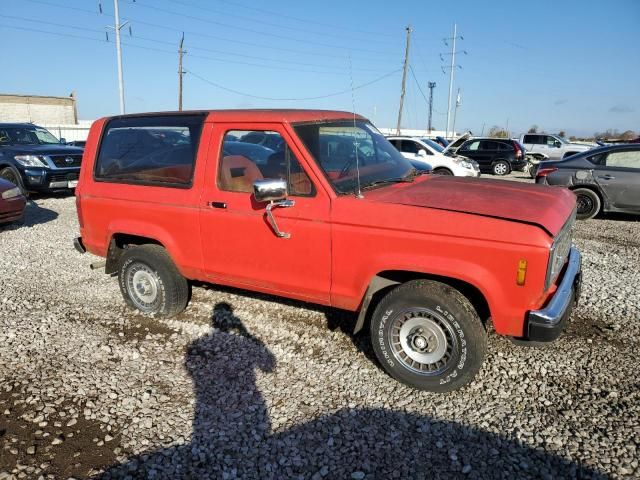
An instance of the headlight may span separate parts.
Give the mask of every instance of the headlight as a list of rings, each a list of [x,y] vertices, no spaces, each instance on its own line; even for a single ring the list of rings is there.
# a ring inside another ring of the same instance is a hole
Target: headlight
[[[463,160],[462,162],[461,160],[461,165],[463,168],[472,169],[473,169],[473,167],[471,163]]]
[[[546,280],[545,283],[545,290],[549,288],[556,280],[562,269],[569,254],[572,243],[572,228],[575,221],[575,210],[569,219],[557,236],[556,236],[550,249]]]
[[[21,195],[21,190],[17,187],[4,191],[1,195],[2,199],[6,199],[5,200],[17,197]]]
[[[47,167],[47,165],[43,162],[39,156],[35,155],[17,155],[13,158],[22,165],[29,167]]]

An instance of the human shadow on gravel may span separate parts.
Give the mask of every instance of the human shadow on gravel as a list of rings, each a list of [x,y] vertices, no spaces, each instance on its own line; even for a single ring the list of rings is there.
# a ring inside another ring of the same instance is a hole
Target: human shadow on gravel
[[[283,431],[273,432],[266,402],[256,385],[256,368],[268,373],[276,368],[275,357],[263,343],[246,329],[228,304],[220,303],[214,308],[212,332],[191,343],[186,351],[185,365],[193,379],[196,403],[190,443],[143,453],[107,470],[98,478],[157,479],[218,479],[237,478],[276,479],[287,478],[335,479],[368,478],[386,479],[395,478],[423,479],[430,478],[606,478],[606,476],[576,463],[489,432],[460,424],[389,409],[344,408]]]

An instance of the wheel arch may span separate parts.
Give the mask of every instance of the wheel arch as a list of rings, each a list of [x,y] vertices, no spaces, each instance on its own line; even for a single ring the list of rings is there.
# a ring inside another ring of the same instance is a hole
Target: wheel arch
[[[573,191],[579,189],[585,189],[593,191],[599,198],[601,203],[601,211],[605,211],[609,209],[609,206],[607,198],[603,193],[599,186],[597,184],[593,184],[575,184],[568,186],[569,190]]]
[[[106,258],[105,273],[110,274],[117,273],[119,260],[125,249],[133,245],[135,246],[149,244],[153,244],[158,245],[166,249],[165,245],[156,239],[154,238],[126,233],[118,232],[112,234],[110,239]]]
[[[450,175],[455,175],[455,172],[454,174],[453,170],[446,166],[438,166],[433,169],[433,173],[436,174],[437,171],[445,171],[449,172]]]
[[[369,323],[371,315],[379,301],[390,291],[397,286],[412,280],[434,280],[450,286],[459,291],[471,302],[483,323],[486,325],[491,315],[489,304],[484,294],[473,284],[456,278],[405,270],[386,270],[376,274],[371,280],[363,298],[353,333],[357,333]]]

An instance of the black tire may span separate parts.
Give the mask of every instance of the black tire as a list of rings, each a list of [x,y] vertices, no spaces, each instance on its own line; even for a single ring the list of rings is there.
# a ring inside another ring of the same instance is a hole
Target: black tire
[[[580,220],[585,220],[593,218],[600,212],[601,206],[601,200],[597,193],[592,190],[585,188],[578,188],[573,190],[573,192],[576,196],[577,206],[577,211],[576,218]]]
[[[8,166],[0,169],[0,178],[4,179],[16,185],[20,190],[22,194],[26,196],[27,192],[22,181],[22,179],[18,171],[14,167]]]
[[[136,246],[125,249],[119,260],[118,276],[121,293],[127,305],[146,314],[152,314],[162,317],[169,317],[177,315],[184,310],[188,302],[190,286],[186,279],[179,272],[166,250],[158,245],[148,244],[146,245]]]
[[[510,165],[507,161],[501,160],[497,160],[492,166],[492,172],[494,175],[503,176],[509,174],[511,170]]]
[[[396,287],[382,299],[374,311],[371,322],[371,342],[377,357],[385,370],[394,378],[417,389],[435,392],[445,392],[457,389],[471,382],[481,367],[485,356],[487,340],[486,330],[477,313],[467,298],[457,290],[440,282],[425,280],[414,280]]]
[[[440,167],[442,168],[437,168],[433,170],[433,174],[435,175],[439,175],[452,176],[453,174],[453,172],[446,168],[444,168]]]

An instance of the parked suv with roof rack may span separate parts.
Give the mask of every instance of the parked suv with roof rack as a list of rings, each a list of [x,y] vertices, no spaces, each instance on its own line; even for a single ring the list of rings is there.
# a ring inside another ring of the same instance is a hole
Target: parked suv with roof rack
[[[75,188],[78,181],[83,152],[82,148],[69,146],[63,143],[45,129],[30,123],[1,123],[0,128],[0,178],[4,178],[18,186],[23,192],[34,191],[48,192],[66,190]]]
[[[527,164],[525,156],[525,151],[524,147],[514,140],[509,139],[489,138],[475,138],[465,141],[455,152],[456,154],[473,159],[478,163],[481,171],[489,172],[501,176],[509,174],[512,170],[523,170]]]

